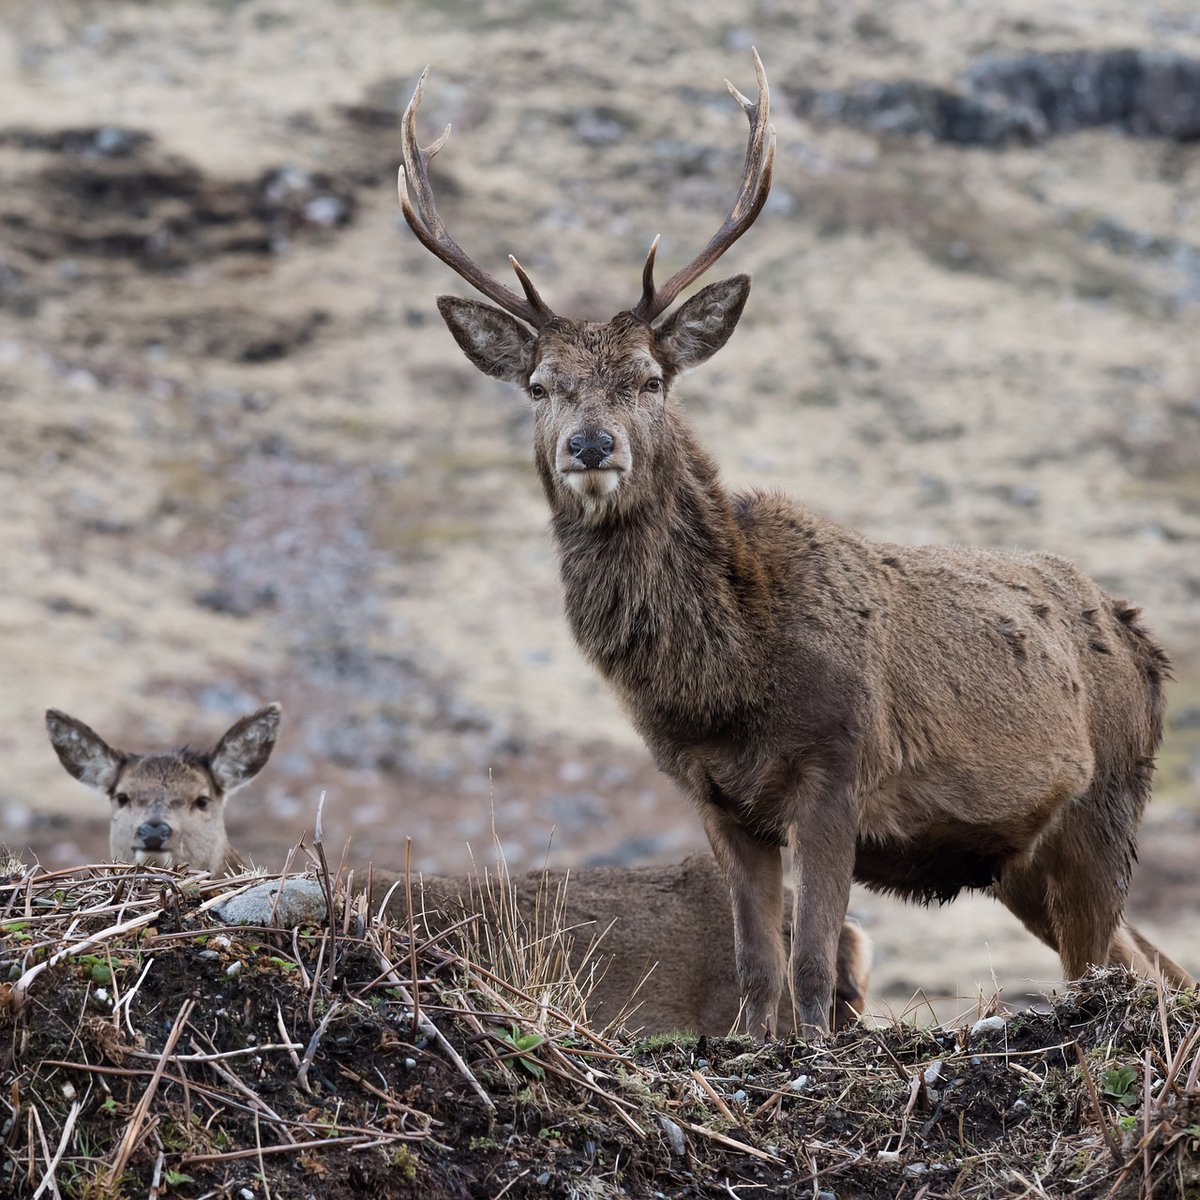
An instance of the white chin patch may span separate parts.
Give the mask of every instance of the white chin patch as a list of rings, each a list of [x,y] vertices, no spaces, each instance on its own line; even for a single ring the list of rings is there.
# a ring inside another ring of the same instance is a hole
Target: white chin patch
[[[135,865],[163,868],[172,868],[174,861],[174,857],[170,852],[135,850]]]
[[[621,481],[619,472],[614,470],[563,471],[562,477],[569,488],[577,493],[589,507],[599,507],[605,499],[617,490]]]

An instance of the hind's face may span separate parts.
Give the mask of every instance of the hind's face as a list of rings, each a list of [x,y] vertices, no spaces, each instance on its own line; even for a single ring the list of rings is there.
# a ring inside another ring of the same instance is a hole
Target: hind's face
[[[110,850],[114,860],[168,868],[185,864],[200,869],[220,870],[226,841],[224,821],[224,796],[210,772],[201,763],[186,763],[173,756],[133,757],[123,764],[107,791],[111,807]]]

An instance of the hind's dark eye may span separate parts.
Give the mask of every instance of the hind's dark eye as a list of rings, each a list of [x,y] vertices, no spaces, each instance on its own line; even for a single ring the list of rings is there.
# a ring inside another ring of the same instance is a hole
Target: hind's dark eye
[[[199,809],[203,809],[207,808],[210,799],[206,795],[202,795],[195,798],[194,802],[194,806]]]
[[[119,807],[126,807],[130,802],[130,796],[124,792],[115,794],[114,799]]]
[[[529,393],[532,399],[537,400],[545,399],[548,394],[547,390],[541,383],[531,383],[529,387]]]
[[[649,392],[658,393],[662,391],[663,383],[662,379],[654,377],[647,380],[644,385],[644,389]]]

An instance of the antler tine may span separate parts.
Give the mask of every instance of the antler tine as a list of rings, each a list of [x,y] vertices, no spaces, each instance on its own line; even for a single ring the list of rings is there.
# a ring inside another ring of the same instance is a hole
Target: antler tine
[[[635,311],[640,312],[644,310],[648,311],[653,306],[655,291],[653,272],[657,251],[661,238],[661,233],[654,238],[645,261],[642,277],[643,289],[642,296]]]
[[[748,117],[750,129],[742,177],[737,194],[723,223],[698,256],[678,271],[660,288],[654,288],[653,268],[658,242],[656,237],[643,269],[643,293],[632,314],[646,321],[652,321],[670,306],[685,287],[706,272],[753,223],[765,203],[771,184],[776,145],[775,131],[769,120],[769,90],[765,70],[758,53],[753,50],[758,92],[756,101],[751,101],[726,80],[728,89]]]
[[[429,147],[421,148],[416,140],[415,123],[429,69],[428,65],[422,72],[402,119],[402,145],[403,165],[399,168],[397,184],[399,201],[409,227],[425,247],[480,292],[513,315],[539,330],[555,316],[538,294],[528,276],[515,260],[511,260],[525,293],[526,300],[495,279],[471,260],[448,232],[438,213],[428,174],[428,163],[444,145],[450,133],[450,124]]]
[[[508,257],[512,268],[522,286],[530,306],[539,314],[539,326],[553,319],[555,315],[540,296],[527,273],[515,257],[511,253]]]

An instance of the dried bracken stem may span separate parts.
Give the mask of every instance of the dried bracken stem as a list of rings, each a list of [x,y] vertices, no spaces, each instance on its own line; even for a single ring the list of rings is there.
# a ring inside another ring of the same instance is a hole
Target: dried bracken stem
[[[327,911],[328,935],[330,942],[328,987],[332,993],[336,989],[337,969],[337,931],[333,881],[330,874],[324,848],[323,829],[323,811],[327,792],[321,791],[316,816],[314,836],[314,846],[319,862],[319,876],[325,892]]]
[[[120,1179],[130,1155],[141,1134],[164,1071],[195,1005],[195,1001],[189,999],[184,1002],[177,1015],[149,1083],[137,1105],[108,1172],[107,1186],[114,1187]]]
[[[157,907],[151,911],[131,920],[108,928],[62,949],[43,962],[30,967],[12,986],[7,1001],[14,1011],[19,1011],[25,1003],[30,985],[44,971],[67,959],[87,952],[98,947],[108,940],[114,940],[135,930],[149,926],[161,915],[162,909]]]
[[[404,883],[406,891],[410,955],[413,1013],[414,1027],[420,1024],[420,993],[417,954],[417,942],[414,931],[411,861],[412,837],[407,837],[405,843],[405,872]]]
[[[1143,1124],[1142,1159],[1143,1172],[1142,1177],[1142,1191],[1147,1200],[1152,1200],[1152,1183],[1150,1150],[1151,1128],[1151,1072],[1150,1051],[1146,1050],[1143,1060],[1143,1108],[1142,1112]],[[1165,1007],[1162,1010],[1164,1035],[1166,1033]],[[1161,1004],[1163,993],[1161,983],[1158,989]]]
[[[418,1027],[422,1033],[436,1041],[447,1056],[463,1076],[489,1112],[495,1111],[495,1104],[466,1063],[448,1041],[443,1033],[425,1016],[421,1014]],[[381,950],[377,950],[379,961],[385,972],[385,976],[391,983],[403,1002],[411,1008],[413,1007],[412,996],[393,966],[383,954]]]
[[[749,1155],[762,1161],[782,1165],[784,1161],[779,1156],[742,1142],[737,1141],[719,1132],[695,1123],[676,1117],[674,1119],[680,1126],[688,1131],[724,1146]]]
[[[1072,1042],[1096,1120],[1118,1170],[1124,1170],[1125,1162],[1103,1112],[1096,1087],[1091,1075],[1090,1069],[1082,1048],[1078,1042]]]
[[[250,1148],[218,1153],[183,1156],[180,1165],[187,1166],[223,1162],[228,1162],[277,1154],[302,1153],[318,1148],[338,1146],[347,1147],[375,1144],[381,1141],[403,1141],[411,1140],[399,1134],[393,1135],[377,1133],[368,1136],[318,1138],[290,1144]]]
[[[744,1125],[744,1121],[738,1119],[700,1071],[693,1070],[689,1073],[718,1110],[731,1124]]]
[[[335,1001],[328,1009],[311,1037],[302,1059],[297,1074],[297,1081],[306,1092],[312,1091],[308,1083],[308,1074],[322,1037],[328,1026],[342,1006]]]
[[[300,1044],[294,1042],[285,1024],[281,1006],[277,1000],[276,1005],[276,1016],[277,1026],[286,1044],[290,1046],[289,1055],[295,1067],[299,1070],[301,1062],[296,1050],[300,1048]]]

